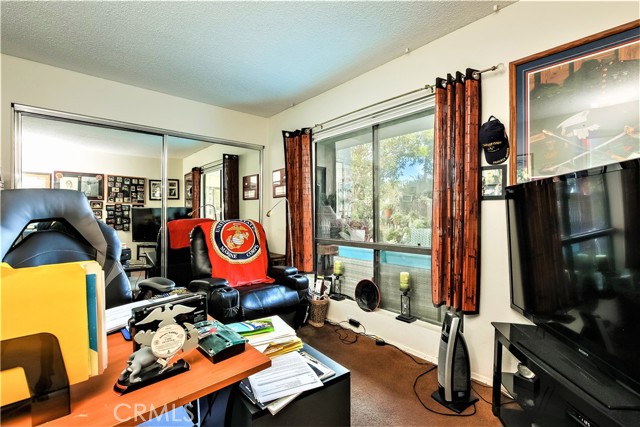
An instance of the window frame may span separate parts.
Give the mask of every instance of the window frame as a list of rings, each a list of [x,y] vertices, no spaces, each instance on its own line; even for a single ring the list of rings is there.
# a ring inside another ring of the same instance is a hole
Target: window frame
[[[352,132],[370,129],[372,140],[372,173],[373,183],[372,187],[373,197],[372,215],[373,227],[373,242],[347,240],[325,237],[318,237],[318,223],[315,219],[318,207],[316,189],[314,185],[314,211],[314,261],[316,266],[321,264],[317,250],[319,245],[330,245],[368,249],[373,250],[373,282],[381,283],[382,274],[381,253],[385,251],[398,253],[431,256],[432,252],[431,247],[417,246],[398,243],[381,242],[380,214],[380,196],[379,192],[380,176],[380,152],[379,127],[389,122],[413,116],[421,113],[425,115],[436,113],[432,95],[423,99],[418,108],[414,101],[411,109],[401,108],[399,112],[392,109],[386,111],[378,121],[374,121],[375,113],[361,119],[349,120],[347,125],[338,125],[339,131],[331,130],[319,136],[313,135],[313,162],[314,184],[317,179],[315,175],[318,168],[317,146],[325,140],[347,135]],[[444,314],[443,309],[437,309],[435,318],[418,317],[421,321],[441,325]],[[401,293],[398,289],[397,299],[400,300]],[[432,271],[430,266],[427,271]],[[395,312],[386,308],[382,309]]]

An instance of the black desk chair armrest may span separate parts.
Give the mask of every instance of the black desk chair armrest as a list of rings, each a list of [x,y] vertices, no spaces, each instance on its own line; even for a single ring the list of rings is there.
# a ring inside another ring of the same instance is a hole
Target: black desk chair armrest
[[[213,318],[225,324],[239,321],[240,307],[240,298],[238,290],[229,286],[227,280],[223,278],[219,278],[207,277],[209,278],[195,279],[188,284],[188,289],[193,292],[199,292],[204,293],[207,297],[207,311]]]
[[[208,292],[223,287],[229,287],[228,282],[225,278],[210,277],[205,278],[195,279],[188,284],[188,289],[193,292],[203,291]]]
[[[171,280],[166,278],[160,277],[150,277],[152,278],[145,279],[139,282],[138,286],[140,291],[135,299],[137,301],[148,299],[154,296],[168,293],[172,291],[175,287],[175,283]]]

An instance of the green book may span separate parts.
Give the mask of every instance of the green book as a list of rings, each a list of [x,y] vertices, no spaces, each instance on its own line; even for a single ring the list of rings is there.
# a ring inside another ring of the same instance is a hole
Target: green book
[[[258,319],[256,320],[246,321],[227,324],[226,326],[237,333],[242,336],[246,336],[275,331],[271,319]]]

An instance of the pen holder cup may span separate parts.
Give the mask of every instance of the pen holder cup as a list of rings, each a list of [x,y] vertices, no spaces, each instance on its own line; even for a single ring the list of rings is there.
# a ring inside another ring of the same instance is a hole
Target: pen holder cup
[[[325,297],[320,298],[322,299],[310,299],[310,311],[308,323],[315,327],[322,327],[324,324],[329,304],[329,299]]]

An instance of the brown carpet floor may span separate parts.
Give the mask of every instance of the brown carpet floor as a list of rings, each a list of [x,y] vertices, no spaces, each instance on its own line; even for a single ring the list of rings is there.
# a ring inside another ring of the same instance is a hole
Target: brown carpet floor
[[[459,415],[455,414],[431,398],[431,393],[437,389],[437,370],[434,369],[419,379],[416,388],[419,399],[414,392],[414,382],[419,375],[432,368],[432,364],[416,358],[422,365],[417,364],[408,356],[390,345],[378,346],[373,339],[363,336],[356,336],[352,331],[325,323],[324,327],[318,328],[308,325],[298,329],[297,334],[302,340],[328,356],[351,371],[351,426],[501,426],[500,420],[491,413],[491,388],[472,382],[473,393],[481,399],[474,406],[469,408]],[[443,415],[431,412],[423,406],[420,400],[430,409]]]

